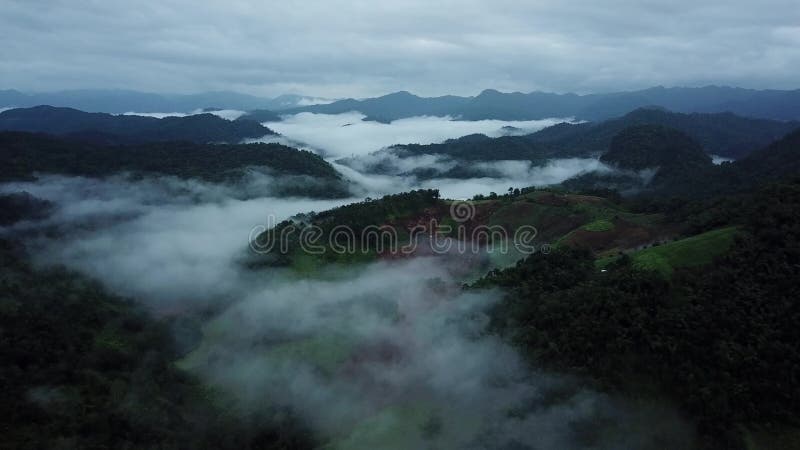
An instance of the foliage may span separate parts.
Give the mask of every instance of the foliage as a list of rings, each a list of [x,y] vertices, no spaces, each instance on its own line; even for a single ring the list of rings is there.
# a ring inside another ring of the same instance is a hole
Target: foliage
[[[20,192],[4,195],[0,195],[0,226],[7,226],[25,219],[36,219],[45,216],[52,206],[51,202],[37,198],[26,192]]]
[[[197,144],[189,142],[171,142],[121,146],[108,146],[74,142],[46,135],[17,132],[0,132],[0,181],[30,179],[35,172],[88,176],[106,176],[121,172],[152,173],[216,181],[225,181],[240,178],[247,168],[266,168],[276,175],[312,177],[312,181],[296,189],[298,194],[307,191],[312,195],[323,197],[342,197],[348,195],[348,191],[336,170],[319,156],[311,152],[292,148],[277,144],[249,144],[227,145]],[[313,181],[321,182],[316,188]]]
[[[795,292],[800,270],[800,183],[775,185],[754,195],[740,235],[728,253],[715,259],[713,266],[678,269],[669,281],[655,272],[640,269],[626,256],[607,266],[607,271],[593,270],[591,255],[568,249],[558,249],[551,255],[534,255],[505,271],[492,272],[474,287],[501,286],[509,292],[492,313],[494,327],[514,341],[533,360],[554,368],[595,377],[611,388],[642,394],[666,392],[697,420],[706,448],[734,448],[743,444],[735,426],[755,427],[778,423],[796,425],[800,407],[800,334],[796,325],[800,317],[800,307]],[[680,245],[699,244],[695,254],[700,254],[707,245],[720,243],[717,239],[687,241]],[[730,239],[731,229],[717,231],[715,237]],[[680,259],[687,255],[682,251],[672,254]]]
[[[721,229],[709,231],[705,233],[662,245],[654,246],[632,254],[633,266],[639,269],[656,271],[667,277],[671,276],[675,268],[684,267],[700,266],[710,264],[714,258],[727,252],[733,243],[736,230],[735,226]]]
[[[221,404],[221,398],[172,365],[177,355],[165,323],[156,322],[131,302],[109,295],[97,284],[64,269],[38,270],[31,268],[9,243],[0,240],[0,357],[3,361],[0,371],[0,426],[4,448],[27,449],[52,448],[191,449],[291,449],[312,447],[307,434],[289,414],[248,418]]]
[[[592,231],[596,232],[609,231],[614,229],[614,224],[610,220],[601,219],[592,222],[583,226],[583,229],[587,231]]]
[[[37,106],[32,108],[11,109],[0,113],[0,130],[43,133],[70,136],[77,139],[102,144],[139,144],[149,142],[178,141],[189,141],[197,143],[222,142],[236,143],[246,138],[258,138],[275,133],[256,122],[247,120],[230,121],[208,113],[181,117],[167,117],[160,119],[152,117],[128,115],[116,115],[101,113],[89,113],[69,108],[58,108],[50,106]]]
[[[439,197],[439,191],[434,189],[421,189],[404,193],[388,195],[376,200],[368,198],[361,202],[346,205],[319,213],[314,213],[283,222],[259,235],[255,240],[255,245],[266,245],[271,242],[276,243],[265,256],[248,263],[254,267],[266,265],[291,266],[301,272],[312,272],[325,263],[333,262],[347,264],[371,261],[378,256],[379,249],[387,253],[408,243],[402,240],[409,237],[409,228],[415,226],[420,219],[440,219],[442,202]],[[311,225],[316,226],[320,234],[313,237],[312,245],[325,247],[319,256],[306,253],[300,245],[300,234]],[[339,247],[351,247],[352,251],[332,251],[332,240]],[[283,248],[278,244],[282,239],[285,244]],[[431,223],[422,223],[425,227]]]

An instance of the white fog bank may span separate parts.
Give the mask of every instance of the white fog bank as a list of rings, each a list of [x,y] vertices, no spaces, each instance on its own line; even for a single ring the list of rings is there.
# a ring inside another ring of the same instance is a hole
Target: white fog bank
[[[512,132],[502,127],[515,127],[514,134],[522,132],[531,133],[570,119],[550,119],[526,121],[503,121],[497,120],[461,121],[446,117],[415,117],[396,120],[388,124],[361,120],[366,117],[357,111],[334,115],[307,113],[286,116],[282,122],[266,122],[264,125],[292,140],[302,142],[322,152],[326,157],[335,158],[364,155],[395,144],[424,144],[439,143],[449,139],[478,133],[493,137],[505,135]]]

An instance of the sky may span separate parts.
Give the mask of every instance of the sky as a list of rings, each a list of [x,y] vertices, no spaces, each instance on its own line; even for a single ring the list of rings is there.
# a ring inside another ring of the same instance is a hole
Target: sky
[[[508,91],[601,92],[642,88],[655,85],[684,86],[719,84],[758,88],[798,88],[795,75],[800,72],[800,10],[796,0],[710,0],[701,2],[685,0],[535,0],[439,0],[374,1],[306,0],[302,2],[239,0],[146,0],[135,2],[116,0],[0,0],[0,88],[33,91],[90,88],[121,88],[168,93],[188,93],[215,90],[230,90],[265,96],[293,93],[337,98],[374,96],[403,89],[425,96],[446,94],[473,95],[488,87]]]

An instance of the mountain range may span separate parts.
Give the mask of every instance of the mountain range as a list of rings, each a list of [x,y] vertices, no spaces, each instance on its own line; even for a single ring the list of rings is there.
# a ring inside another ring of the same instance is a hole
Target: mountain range
[[[330,114],[359,111],[366,115],[368,120],[383,122],[417,116],[448,116],[465,120],[532,120],[556,117],[572,117],[580,120],[597,121],[619,116],[640,107],[659,106],[676,112],[691,113],[707,113],[730,112],[742,116],[778,120],[800,120],[800,90],[759,90],[721,86],[689,87],[664,87],[660,86],[641,90],[590,94],[535,92],[526,93],[518,92],[504,93],[490,88],[475,96],[456,96],[420,97],[404,90],[379,97],[360,99],[349,98],[336,101],[300,95],[286,95],[268,98],[226,91],[191,94],[160,94],[123,90],[76,90],[45,93],[24,93],[14,90],[0,90],[0,108],[48,105],[74,108],[90,112],[122,113],[127,112],[188,112],[211,108],[232,109],[244,111],[263,110],[292,114],[303,112]],[[273,120],[276,115],[267,115]]]
[[[698,88],[677,87],[673,88],[657,87],[636,91],[585,95],[538,92],[524,93],[504,93],[491,89],[485,90],[475,97],[446,96],[427,98],[417,96],[405,91],[396,92],[385,96],[360,100],[346,99],[328,104],[307,106],[285,110],[286,114],[305,112],[336,114],[351,111],[361,111],[368,119],[385,122],[415,116],[449,116],[466,120],[533,120],[556,117],[571,117],[581,120],[597,121],[619,116],[640,107],[657,106],[681,113],[709,113],[730,112],[743,116],[779,120],[800,120],[800,90],[757,90],[729,87],[707,86]]]
[[[230,121],[208,113],[179,117],[156,118],[152,117],[128,115],[115,115],[103,113],[90,113],[74,109],[48,106],[38,106],[30,108],[19,108],[0,112],[0,131],[18,131],[42,133],[65,136],[85,141],[107,144],[130,144],[160,141],[189,141],[197,143],[220,142],[237,143],[246,138],[257,138],[276,133],[254,121],[246,120]]]
[[[73,90],[42,93],[25,93],[15,90],[0,90],[0,108],[16,108],[46,105],[74,108],[90,112],[101,112],[119,114],[127,112],[188,112],[210,108],[230,109],[244,111],[259,109],[282,110],[330,100],[298,95],[283,95],[273,98],[267,98],[227,91],[209,92],[194,94],[161,94],[141,92],[129,90]]]

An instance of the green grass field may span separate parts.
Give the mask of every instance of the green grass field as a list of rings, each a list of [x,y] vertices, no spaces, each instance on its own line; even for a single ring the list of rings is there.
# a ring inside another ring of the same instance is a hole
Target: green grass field
[[[727,252],[732,244],[737,228],[733,227],[727,227],[665,244],[652,247],[631,254],[634,267],[644,270],[654,270],[667,277],[671,276],[675,268],[700,266],[710,264],[714,258]],[[601,268],[606,266],[618,258],[617,255],[596,260],[596,265]]]
[[[590,223],[583,226],[583,230],[593,232],[601,232],[613,230],[615,226],[614,226],[613,222],[603,219],[599,219],[601,220],[596,220]]]

